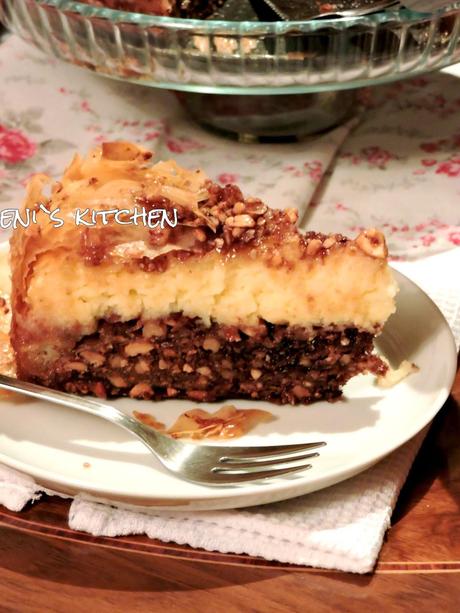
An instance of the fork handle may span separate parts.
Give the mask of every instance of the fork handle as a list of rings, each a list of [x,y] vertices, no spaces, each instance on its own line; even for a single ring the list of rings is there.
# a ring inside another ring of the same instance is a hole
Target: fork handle
[[[17,392],[21,394],[91,414],[109,421],[123,428],[136,436],[151,448],[152,443],[152,439],[158,440],[159,436],[153,429],[146,434],[142,425],[136,420],[114,407],[95,400],[66,393],[4,375],[0,374],[0,389]]]

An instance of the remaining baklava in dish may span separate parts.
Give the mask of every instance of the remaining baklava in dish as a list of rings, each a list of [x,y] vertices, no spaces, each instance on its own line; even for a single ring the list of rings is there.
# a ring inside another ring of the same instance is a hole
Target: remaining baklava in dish
[[[11,238],[12,293],[12,339],[19,377],[79,394],[144,398],[188,398],[196,402],[232,398],[264,399],[278,403],[309,403],[319,399],[336,400],[347,380],[360,373],[384,374],[388,366],[374,353],[373,340],[393,310],[397,288],[386,260],[387,252],[383,236],[376,230],[363,231],[354,241],[336,234],[300,233],[296,226],[297,211],[272,209],[256,198],[245,198],[236,185],[221,186],[209,181],[202,171],[181,169],[174,161],[150,163],[151,154],[130,143],[105,143],[83,159],[77,155],[58,183],[43,175],[36,175],[30,182],[21,214],[34,220],[25,227],[19,225]]]
[[[207,17],[215,10],[224,3],[225,0],[213,0],[209,1],[205,0],[79,0],[91,5],[131,12],[162,16],[180,17],[203,18]]]

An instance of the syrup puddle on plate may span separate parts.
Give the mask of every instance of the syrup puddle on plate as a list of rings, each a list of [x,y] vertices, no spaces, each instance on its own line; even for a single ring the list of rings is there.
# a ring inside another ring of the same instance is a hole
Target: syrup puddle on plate
[[[207,438],[222,439],[237,438],[246,434],[258,424],[272,421],[277,418],[268,411],[257,409],[238,409],[232,405],[225,405],[213,413],[197,408],[188,410],[181,414],[172,425],[168,428],[151,414],[133,411],[133,415],[138,421],[151,428],[174,438],[189,438],[197,440]]]

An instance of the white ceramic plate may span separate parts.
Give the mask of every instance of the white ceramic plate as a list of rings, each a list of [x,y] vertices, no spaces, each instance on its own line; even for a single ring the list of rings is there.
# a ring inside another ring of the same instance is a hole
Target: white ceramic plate
[[[380,350],[397,366],[404,358],[415,362],[421,369],[390,389],[377,388],[371,376],[357,376],[345,387],[345,400],[332,404],[321,402],[310,406],[280,407],[263,402],[234,401],[235,406],[268,408],[279,419],[259,426],[250,434],[232,444],[263,445],[323,440],[327,442],[310,470],[268,482],[216,488],[200,486],[180,480],[170,475],[142,445],[122,430],[97,418],[67,409],[20,397],[0,400],[0,462],[33,476],[37,482],[63,493],[83,492],[105,500],[173,509],[219,509],[254,505],[290,498],[326,487],[350,477],[365,469],[407,441],[431,421],[448,396],[456,371],[456,349],[449,326],[436,306],[417,286],[400,274],[395,273],[400,286],[396,314],[390,318],[379,341]],[[113,402],[128,413],[134,409],[153,413],[159,420],[168,424],[193,403],[186,401],[143,402],[123,399]],[[214,410],[219,406],[203,405]]]

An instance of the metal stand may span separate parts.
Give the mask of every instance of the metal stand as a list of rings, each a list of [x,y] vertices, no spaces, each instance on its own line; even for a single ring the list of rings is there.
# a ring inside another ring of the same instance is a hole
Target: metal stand
[[[202,126],[234,139],[245,142],[284,141],[323,132],[341,123],[349,117],[357,107],[357,89],[303,94],[257,95],[231,95],[178,92],[177,96],[194,120]]]

